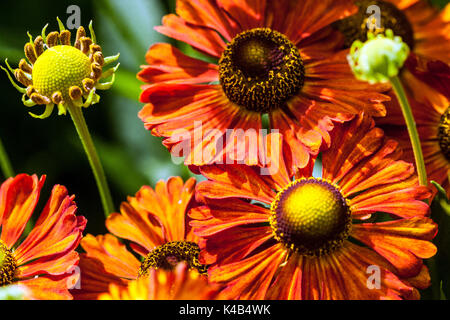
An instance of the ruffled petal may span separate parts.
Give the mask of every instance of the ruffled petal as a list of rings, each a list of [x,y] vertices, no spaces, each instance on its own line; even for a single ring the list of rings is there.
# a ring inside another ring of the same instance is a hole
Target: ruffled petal
[[[265,26],[265,14],[267,2],[266,0],[218,0],[217,2],[219,6],[223,8],[238,24],[240,26],[240,30],[242,31]]]
[[[82,248],[86,251],[86,257],[101,261],[105,271],[121,278],[128,279],[133,279],[137,278],[139,267],[140,269],[140,264],[133,254],[128,251],[125,245],[112,235],[108,234],[95,237],[89,234],[85,237],[84,237],[81,243]]]
[[[204,61],[187,56],[178,49],[169,44],[162,43],[158,43],[151,46],[146,55],[146,60],[148,64],[141,67],[143,69],[138,74],[138,79],[144,82],[150,83],[169,82],[174,83],[174,82],[198,84],[218,81],[219,77],[218,70],[218,66]]]
[[[57,259],[75,249],[78,245],[82,237],[82,233],[86,226],[87,220],[81,216],[76,216],[77,207],[73,199],[75,198],[69,196],[66,188],[57,184],[53,189],[50,199],[35,224],[34,227],[27,237],[15,251],[15,257],[19,266],[33,260],[41,258],[45,261],[49,259]]]
[[[1,235],[0,239],[8,248],[12,248],[23,232],[38,202],[41,189],[45,180],[45,175],[39,179],[36,175],[30,176],[23,174],[7,180],[2,184],[0,191],[0,217]]]
[[[437,231],[437,226],[431,219],[425,218],[412,218],[371,224],[358,224],[354,226],[354,230],[352,236],[372,248],[394,265],[402,277],[412,277],[418,274],[422,267],[422,259],[426,259],[431,257],[436,253],[437,249],[431,242]]]
[[[273,200],[276,194],[261,178],[255,171],[253,168],[239,165],[227,165],[226,167],[222,165],[213,165],[200,168],[200,172],[210,181],[203,181],[198,184],[197,188],[197,192],[206,197],[220,199],[238,197],[257,200],[266,203],[270,204]]]
[[[209,28],[201,27],[191,24],[174,14],[170,14],[165,16],[164,16],[162,21],[163,25],[155,27],[155,30],[167,36],[184,42],[192,46],[199,51],[214,57],[219,58],[221,57],[222,53],[227,46],[217,32]]]
[[[227,40],[230,41],[239,31],[235,21],[229,18],[223,10],[218,5],[215,0],[179,0],[176,4],[176,13],[187,22],[191,24],[203,27],[208,27],[215,30]]]
[[[209,268],[208,272],[210,281],[221,283],[226,283],[226,288],[221,292],[227,299],[256,300],[264,299],[268,288],[276,271],[285,257],[286,253],[280,244],[278,244],[248,258],[237,262],[221,266],[214,266]]]

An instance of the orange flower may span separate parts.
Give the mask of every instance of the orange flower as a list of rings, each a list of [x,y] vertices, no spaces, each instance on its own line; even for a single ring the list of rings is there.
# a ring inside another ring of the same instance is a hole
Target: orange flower
[[[152,46],[146,56],[147,63],[137,77],[145,83],[140,101],[147,103],[138,115],[153,134],[164,138],[163,144],[176,156],[185,156],[185,164],[201,165],[231,161],[241,161],[249,165],[262,165],[263,116],[268,115],[271,129],[279,130],[283,134],[285,150],[296,166],[303,167],[307,165],[311,155],[317,155],[322,142],[330,144],[329,132],[333,127],[333,121],[347,121],[362,110],[374,116],[385,116],[385,109],[382,103],[388,98],[378,92],[388,89],[385,85],[371,86],[355,79],[346,60],[347,50],[339,51],[343,39],[329,26],[334,22],[353,13],[357,8],[346,0],[263,1],[203,0],[193,1],[177,0],[176,14],[169,14],[163,18],[163,26],[155,28],[163,34],[191,45],[194,49],[211,57],[214,62],[208,62],[187,56],[171,45],[159,43]]]
[[[186,263],[182,262],[177,265],[174,271],[160,270],[151,269],[148,277],[142,277],[129,282],[127,287],[120,286],[115,284],[111,284],[108,293],[104,293],[100,295],[99,300],[211,300],[218,297],[218,291],[209,284],[206,277],[193,270],[189,270]]]
[[[241,165],[222,166],[218,165],[201,167],[200,171],[208,180],[198,184],[196,192],[204,199],[204,206],[192,209],[190,214],[194,231],[202,239],[200,261],[210,265],[208,272],[209,280],[227,286],[222,292],[228,298],[251,299],[418,299],[419,294],[416,288],[426,288],[430,281],[428,272],[422,261],[436,254],[436,248],[430,241],[437,233],[437,225],[427,217],[430,208],[423,200],[430,196],[429,188],[418,185],[413,165],[399,160],[401,153],[395,141],[385,139],[383,132],[377,128],[369,117],[361,116],[351,122],[337,126],[332,133],[332,147],[322,154],[323,169],[321,178],[311,177],[311,169],[295,175],[294,181],[288,169],[292,164],[281,159],[278,171],[266,176],[256,174],[255,168]],[[392,216],[388,221],[380,221],[384,216]]]
[[[0,286],[15,284],[25,287],[30,299],[43,299],[47,300],[72,299],[69,290],[78,280],[75,270],[79,257],[75,250],[80,241],[87,222],[84,217],[75,215],[77,207],[74,201],[74,196],[69,196],[65,187],[58,185],[54,186],[50,198],[34,226],[28,235],[23,234],[24,230],[36,207],[45,179],[45,175],[39,179],[36,175],[30,176],[23,174],[7,180],[0,187]]]
[[[152,269],[160,269],[172,270],[178,262],[185,261],[190,269],[195,269],[202,274],[206,273],[206,267],[198,262],[199,247],[197,238],[187,224],[186,219],[186,214],[192,203],[196,181],[193,177],[184,183],[180,177],[172,177],[167,182],[161,181],[156,184],[155,190],[147,186],[142,187],[137,193],[135,197],[129,197],[128,201],[121,205],[121,213],[115,213],[109,216],[106,221],[106,227],[112,234],[100,235],[96,237],[88,235],[82,240],[81,246],[87,252],[81,255],[81,289],[73,291],[74,297],[78,299],[96,299],[103,293],[109,292],[111,285],[125,289],[130,281],[150,274]],[[131,249],[143,259],[138,259],[118,237],[129,241]]]

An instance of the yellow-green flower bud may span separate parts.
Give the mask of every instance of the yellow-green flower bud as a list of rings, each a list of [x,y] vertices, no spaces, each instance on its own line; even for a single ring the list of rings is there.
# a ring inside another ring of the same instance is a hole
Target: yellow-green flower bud
[[[364,43],[358,40],[353,43],[348,56],[348,60],[352,70],[357,79],[373,83],[387,82],[393,77],[397,76],[409,54],[410,50],[407,44],[402,41],[401,37],[395,36],[391,30],[387,30],[385,35],[380,34],[376,36],[370,33],[368,35],[368,40]]]

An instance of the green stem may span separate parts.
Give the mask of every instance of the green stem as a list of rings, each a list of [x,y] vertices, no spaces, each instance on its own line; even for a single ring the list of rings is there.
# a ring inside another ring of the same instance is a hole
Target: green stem
[[[391,78],[391,83],[397,97],[402,110],[403,115],[406,123],[413,151],[420,185],[424,186],[428,185],[426,170],[420,140],[417,129],[414,117],[406,95],[402,85],[398,77]]]
[[[104,208],[105,216],[108,217],[110,213],[114,212],[114,206],[103,168],[91,137],[84,117],[81,108],[73,105],[69,103],[68,109],[77,131],[86,153],[94,175],[100,195],[103,208]]]
[[[14,176],[15,175],[11,165],[11,163],[1,140],[0,138],[0,166],[2,171],[5,178],[9,178]]]

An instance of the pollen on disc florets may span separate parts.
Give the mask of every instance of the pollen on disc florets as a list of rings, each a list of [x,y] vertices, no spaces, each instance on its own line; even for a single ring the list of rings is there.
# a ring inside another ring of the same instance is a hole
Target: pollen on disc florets
[[[256,28],[239,33],[228,45],[224,51],[219,62],[219,79],[224,92],[230,101],[248,110],[263,113],[279,108],[290,98],[300,91],[304,83],[305,71],[302,59],[296,46],[286,37],[282,34],[269,28]]]
[[[391,29],[395,35],[400,36],[407,45],[413,50],[414,44],[414,35],[412,26],[405,14],[393,4],[387,1],[377,0],[359,0],[354,2],[359,10],[355,14],[344,19],[340,20],[335,23],[336,28],[344,34],[345,38],[345,46],[350,47],[355,40],[366,41],[368,32],[375,34],[381,33],[384,34],[386,30]],[[374,20],[379,12],[379,21]]]
[[[89,25],[90,37],[88,37],[83,27],[78,28],[73,46],[71,42],[71,32],[65,29],[63,23],[58,19],[60,31],[46,34],[46,25],[42,31],[42,34],[34,39],[30,35],[30,41],[25,45],[24,50],[26,58],[21,60],[17,69],[12,69],[6,60],[6,65],[17,81],[26,87],[21,87],[14,82],[8,70],[0,66],[7,74],[14,87],[23,94],[22,100],[25,106],[30,107],[37,105],[47,105],[44,113],[40,115],[29,113],[33,117],[42,119],[50,116],[56,104],[60,115],[66,114],[68,106],[87,107],[98,102],[100,98],[96,93],[96,89],[106,90],[111,87],[115,79],[115,73],[119,65],[104,72],[103,67],[118,60],[119,55],[104,58],[102,49],[96,42],[96,38],[91,24]],[[100,82],[101,79],[111,78],[110,82]]]
[[[447,109],[441,117],[438,129],[438,139],[441,150],[448,161],[450,161],[450,107],[447,108]]]
[[[11,251],[7,247],[0,239],[0,287],[13,283],[15,276],[17,267],[16,262]]]
[[[139,270],[139,276],[146,276],[151,268],[156,269],[161,268],[167,270],[173,270],[178,263],[183,261],[186,262],[190,269],[196,269],[201,274],[207,274],[207,267],[199,262],[199,257],[200,249],[196,243],[187,241],[173,241],[160,246],[152,250],[143,261]]]
[[[310,178],[302,178],[289,184],[279,192],[271,206],[271,215],[269,220],[276,240],[282,243],[289,249],[305,256],[320,256],[331,252],[341,247],[345,239],[347,239],[351,228],[351,212],[346,200],[336,186],[322,179]]]

